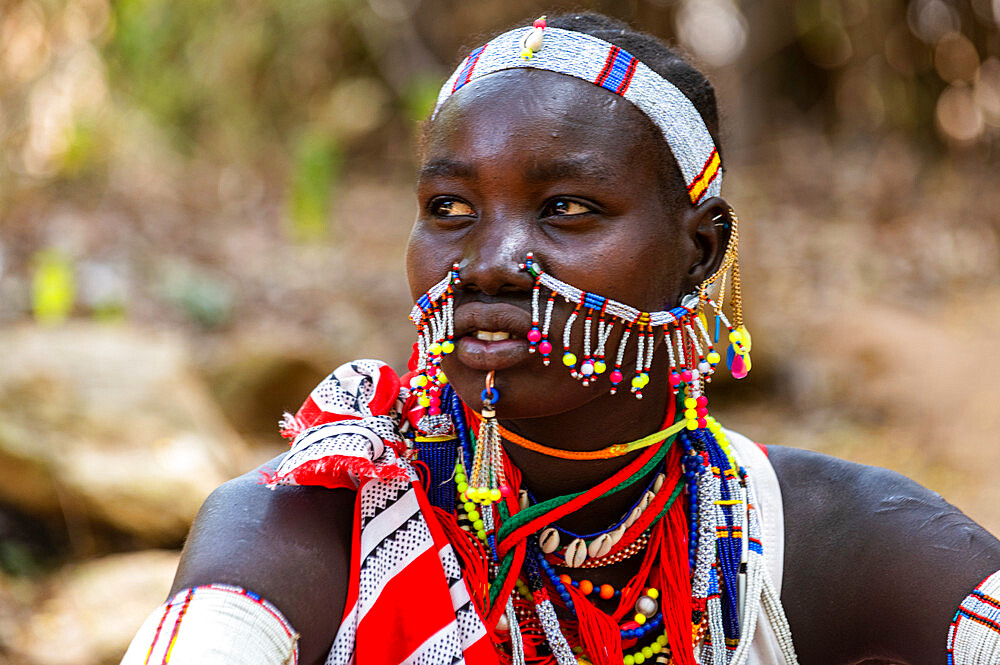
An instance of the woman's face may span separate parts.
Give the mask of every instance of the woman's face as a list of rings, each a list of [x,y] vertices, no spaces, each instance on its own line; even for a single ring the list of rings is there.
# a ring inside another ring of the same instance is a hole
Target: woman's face
[[[415,299],[443,277],[454,262],[459,264],[462,283],[455,300],[456,352],[444,358],[442,367],[460,396],[476,408],[487,371],[496,370],[500,417],[511,419],[540,417],[573,410],[596,398],[633,400],[627,389],[612,398],[607,374],[592,387],[583,387],[560,362],[562,327],[573,306],[558,298],[552,324],[553,365],[545,369],[539,354],[529,354],[525,337],[531,326],[531,277],[517,268],[530,251],[544,270],[570,284],[648,311],[673,306],[697,285],[706,248],[700,246],[690,207],[669,210],[660,175],[661,136],[655,126],[629,102],[587,82],[545,71],[520,69],[497,73],[468,84],[447,101],[428,132],[418,183],[419,213],[409,240],[406,265],[412,294]],[[480,339],[496,332],[509,334],[509,339]],[[579,323],[574,335],[574,344],[581,345]],[[652,379],[665,379],[666,370],[654,372]],[[608,342],[609,356],[617,349],[617,343]],[[659,349],[655,365],[665,365]]]

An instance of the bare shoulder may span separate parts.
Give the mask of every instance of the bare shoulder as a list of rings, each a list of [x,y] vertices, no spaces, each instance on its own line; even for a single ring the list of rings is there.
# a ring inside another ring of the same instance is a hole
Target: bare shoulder
[[[198,514],[185,545],[172,590],[213,582],[236,584],[252,590],[276,605],[300,634],[301,663],[323,662],[342,616],[347,593],[355,499],[355,491],[310,487],[279,487],[272,490],[261,484],[262,472],[273,469],[280,457],[257,469],[221,485],[206,500]]]
[[[948,626],[959,603],[977,583],[1000,568],[1000,542],[938,494],[891,470],[858,464],[800,449],[772,446],[768,448],[782,491],[785,519],[785,558],[782,597],[802,663],[854,663],[869,658],[887,658],[911,665],[946,662],[945,645]]]

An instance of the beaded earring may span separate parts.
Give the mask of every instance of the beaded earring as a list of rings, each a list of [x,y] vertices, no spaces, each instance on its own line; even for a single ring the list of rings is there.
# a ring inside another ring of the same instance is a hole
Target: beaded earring
[[[410,390],[416,395],[419,406],[427,411],[417,428],[426,434],[439,434],[443,428],[450,427],[450,419],[441,410],[442,388],[448,381],[440,367],[441,359],[454,351],[454,291],[461,283],[457,262],[444,278],[419,298],[411,311],[409,318],[417,327],[417,361],[414,375],[410,382]]]
[[[476,441],[476,446],[466,496],[470,501],[486,506],[499,501],[509,495],[510,490],[503,464],[503,452],[496,415],[495,407],[499,398],[499,393],[494,384],[495,371],[491,370],[486,376],[484,389],[481,394],[482,403],[481,422]]]
[[[579,289],[557,279],[543,270],[530,252],[520,267],[535,279],[532,294],[532,326],[527,336],[530,351],[540,353],[546,366],[554,349],[550,334],[554,301],[558,297],[575,306],[562,331],[562,362],[583,385],[592,385],[607,371],[613,395],[625,380],[628,370],[623,365],[630,341],[635,340],[635,365],[630,384],[632,395],[641,400],[643,388],[649,383],[657,335],[663,337],[667,353],[669,382],[674,394],[682,390],[697,401],[722,358],[718,350],[722,326],[727,330],[727,365],[735,378],[744,378],[750,370],[750,337],[743,323],[738,256],[738,219],[731,209],[722,225],[730,230],[727,246],[720,268],[674,308],[655,312],[644,312],[623,303]],[[579,357],[571,350],[574,327],[581,321],[582,353]],[[722,310],[728,274],[731,287],[732,322]],[[610,354],[607,345],[615,326],[623,328],[616,352]],[[714,335],[710,334],[706,311],[714,315]],[[543,311],[542,288],[548,291]]]

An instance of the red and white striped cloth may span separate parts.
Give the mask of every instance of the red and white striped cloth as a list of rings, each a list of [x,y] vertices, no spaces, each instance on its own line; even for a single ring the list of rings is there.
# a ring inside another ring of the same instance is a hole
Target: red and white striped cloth
[[[285,418],[284,433],[296,436],[290,452],[267,483],[357,488],[350,581],[344,616],[326,665],[357,663],[372,665],[467,663],[475,665],[499,662],[490,638],[472,601],[456,555],[438,523],[412,466],[408,462],[399,429],[402,406],[399,377],[386,364],[372,360],[359,360],[341,366],[318,385],[295,416]]]

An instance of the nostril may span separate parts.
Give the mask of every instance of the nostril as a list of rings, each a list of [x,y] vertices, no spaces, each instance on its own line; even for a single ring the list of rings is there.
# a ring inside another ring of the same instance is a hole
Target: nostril
[[[503,259],[498,256],[493,260],[466,260],[459,263],[459,271],[462,281],[462,288],[468,292],[477,292],[492,296],[508,293],[514,294],[529,291],[533,287],[534,281],[530,274],[521,268],[524,260],[523,254],[518,260],[513,258]]]

